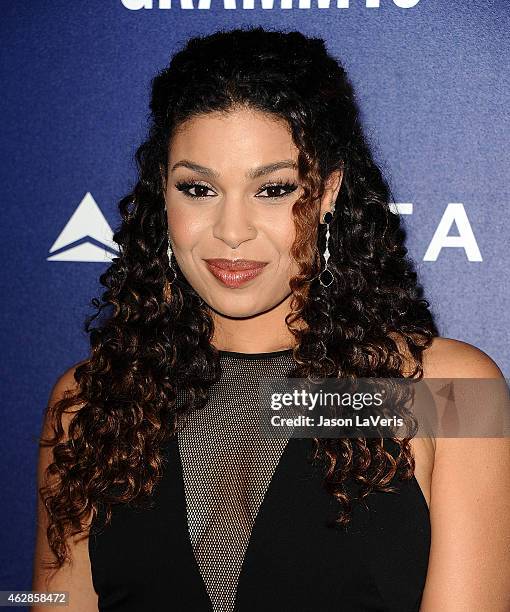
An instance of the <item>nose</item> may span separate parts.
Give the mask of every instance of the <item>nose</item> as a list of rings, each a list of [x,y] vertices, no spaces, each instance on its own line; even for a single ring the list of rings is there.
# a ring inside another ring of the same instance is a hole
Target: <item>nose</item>
[[[231,249],[236,249],[244,242],[253,239],[256,235],[256,231],[253,225],[249,208],[241,198],[225,198],[218,208],[217,216],[214,223],[213,232],[214,237],[219,239],[226,243]]]

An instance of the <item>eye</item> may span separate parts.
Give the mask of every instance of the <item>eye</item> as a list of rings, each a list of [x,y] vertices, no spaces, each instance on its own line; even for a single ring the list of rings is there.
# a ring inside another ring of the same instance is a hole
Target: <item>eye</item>
[[[290,181],[276,181],[262,186],[262,191],[267,191],[269,195],[265,196],[256,196],[266,199],[278,199],[286,196],[293,192],[298,188],[297,184]],[[284,193],[277,193],[282,191]]]
[[[195,199],[202,199],[213,196],[206,195],[208,190],[212,191],[207,185],[194,181],[180,181],[175,184],[176,189],[183,193],[187,197]],[[192,189],[196,190],[195,194],[188,192]]]
[[[184,180],[176,183],[175,187],[187,197],[194,199],[203,199],[213,197],[213,195],[207,195],[208,190],[215,194],[213,190],[205,184],[192,180]],[[264,185],[258,193],[266,191],[268,195],[264,196],[259,195],[255,197],[260,197],[264,199],[279,199],[288,195],[297,189],[298,185],[290,181],[276,181],[265,185]],[[193,188],[196,193],[190,193]]]

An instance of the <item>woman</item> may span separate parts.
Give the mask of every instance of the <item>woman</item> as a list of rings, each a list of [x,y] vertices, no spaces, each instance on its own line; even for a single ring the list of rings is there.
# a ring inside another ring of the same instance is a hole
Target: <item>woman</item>
[[[406,250],[398,216],[389,211],[390,191],[365,141],[352,88],[341,64],[326,52],[323,40],[253,28],[191,39],[153,81],[150,134],[136,154],[140,180],[119,205],[123,223],[114,236],[121,253],[101,279],[106,288],[96,316],[112,305],[100,326],[88,327],[92,348],[90,358],[62,374],[52,393],[42,435],[55,437],[41,448],[39,525],[33,589],[69,592],[71,610],[292,610],[499,611],[510,610],[510,499],[507,482],[510,459],[508,440],[418,438],[268,439],[253,429],[258,382],[262,377],[502,378],[499,368],[484,352],[466,343],[439,336]]]

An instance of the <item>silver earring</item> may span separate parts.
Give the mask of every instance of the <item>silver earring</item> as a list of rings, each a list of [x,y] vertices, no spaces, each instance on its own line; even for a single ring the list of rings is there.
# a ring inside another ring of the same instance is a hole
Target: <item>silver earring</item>
[[[323,287],[327,287],[331,285],[334,279],[333,275],[329,269],[328,265],[328,261],[330,256],[329,248],[329,238],[330,236],[329,225],[333,218],[333,213],[328,211],[323,216],[323,223],[327,224],[326,239],[326,246],[323,255],[325,263],[325,267],[321,272],[319,276],[319,282]],[[334,206],[331,210],[334,211]]]
[[[171,247],[170,238],[168,234],[167,235],[168,244],[167,248],[167,252],[169,268],[171,272],[171,279],[169,280],[169,284],[171,284],[175,281],[177,277],[177,273],[173,266],[172,261],[172,256],[173,252]],[[164,207],[166,217],[167,213],[166,201]]]
[[[172,274],[168,284],[172,284],[175,280],[177,276],[176,270],[174,268],[172,262],[172,255],[173,253],[170,242],[170,240],[168,237],[168,246],[167,251],[169,266],[169,268]]]

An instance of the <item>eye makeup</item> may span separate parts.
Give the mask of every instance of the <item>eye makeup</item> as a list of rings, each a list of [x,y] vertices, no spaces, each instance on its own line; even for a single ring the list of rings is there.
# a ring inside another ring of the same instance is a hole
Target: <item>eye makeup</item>
[[[176,189],[181,192],[187,197],[194,199],[205,199],[214,196],[205,194],[209,191],[214,190],[206,183],[192,179],[186,179],[175,182]],[[298,186],[295,182],[283,179],[269,182],[264,184],[259,188],[258,192],[279,190],[281,193],[277,195],[255,196],[264,199],[278,200],[288,195],[296,190]],[[193,189],[196,190],[195,194],[189,192]]]

